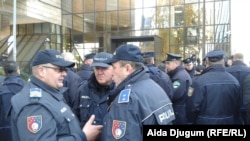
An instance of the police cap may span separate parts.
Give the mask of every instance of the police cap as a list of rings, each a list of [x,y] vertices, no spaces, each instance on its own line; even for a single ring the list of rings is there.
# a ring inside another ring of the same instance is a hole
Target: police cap
[[[142,54],[143,58],[155,57],[154,56],[154,52],[143,52]]]
[[[216,62],[222,60],[224,57],[224,52],[221,50],[215,50],[208,52],[206,56],[206,59],[207,57],[209,61],[212,62]]]
[[[89,66],[94,67],[105,67],[103,68],[109,67],[109,64],[107,63],[108,59],[111,59],[113,55],[109,53],[105,52],[101,52],[99,53],[98,53],[94,56],[93,61],[93,63]]]
[[[97,54],[95,53],[90,53],[88,54],[87,54],[84,56],[85,60],[89,59],[93,59],[93,57]]]
[[[171,53],[167,53],[167,59],[163,61],[163,63],[169,61],[181,60],[181,56],[178,54]]]
[[[190,58],[186,58],[187,59],[183,60],[183,63],[186,64],[192,64],[192,59]]]
[[[64,60],[64,59],[61,54],[61,53],[56,50],[52,49],[48,49],[46,50],[39,50],[33,59],[31,64],[32,66],[36,66],[42,64],[50,63],[57,66],[62,67],[72,67],[76,64],[75,63]]]
[[[116,49],[114,53],[113,52],[113,57],[107,61],[109,65],[110,64],[116,62],[120,60],[130,61],[135,62],[143,62],[142,54],[140,48],[138,46],[131,44],[123,44],[125,45],[121,45],[117,48]]]

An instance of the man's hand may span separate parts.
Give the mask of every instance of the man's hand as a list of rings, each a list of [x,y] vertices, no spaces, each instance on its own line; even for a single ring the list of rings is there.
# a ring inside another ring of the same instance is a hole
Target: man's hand
[[[98,137],[102,130],[103,126],[101,125],[94,125],[92,124],[95,118],[95,117],[93,114],[89,119],[84,126],[82,130],[85,134],[87,139],[87,141],[93,141]]]

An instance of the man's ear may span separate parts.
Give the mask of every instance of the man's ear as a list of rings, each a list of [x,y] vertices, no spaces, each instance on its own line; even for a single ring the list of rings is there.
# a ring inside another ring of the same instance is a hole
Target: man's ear
[[[132,64],[127,64],[124,66],[126,70],[126,72],[129,76],[134,70],[132,66],[130,65]]]

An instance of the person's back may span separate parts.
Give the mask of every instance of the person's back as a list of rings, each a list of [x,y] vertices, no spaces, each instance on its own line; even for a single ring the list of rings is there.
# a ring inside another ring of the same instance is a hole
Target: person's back
[[[0,75],[0,84],[4,83],[3,82],[5,77]]]
[[[207,55],[206,63],[207,67],[202,73],[202,75],[197,76],[193,81],[192,85],[189,89],[187,105],[187,110],[188,120],[190,124],[209,124],[213,125],[230,124],[239,124],[240,95],[240,88],[239,83],[232,75],[225,71],[223,56],[225,54],[221,51],[210,51]]]
[[[63,94],[66,101],[68,105],[72,108],[73,108],[74,101],[75,103],[77,89],[79,85],[82,81],[81,77],[71,70],[71,68],[68,68],[67,71],[67,76],[65,78],[63,84],[64,82],[64,87],[67,87],[68,88]]]
[[[10,115],[8,115],[11,107],[11,100],[12,96],[19,92],[24,86],[26,82],[20,77],[20,73],[18,64],[16,62],[10,61],[8,61],[4,63],[4,68],[5,76],[6,76],[3,82],[0,86],[0,137],[1,139],[5,139],[5,141],[12,141],[11,136],[11,130],[10,125],[11,127],[10,119]]]
[[[79,69],[77,73],[82,79],[82,81],[87,81],[93,73],[93,68],[89,66],[93,63],[93,58],[96,53],[90,53],[86,55],[85,56],[85,60],[84,58],[83,64]]]
[[[250,125],[250,73],[245,79],[243,87],[243,102],[246,112],[246,120],[245,124]]]
[[[76,98],[76,94],[78,85],[80,84],[82,80],[80,76],[75,73],[74,71],[76,64],[74,67],[68,68],[66,69],[67,74],[63,81],[64,87],[65,87],[69,88],[63,93],[63,95],[68,105],[72,108],[73,108],[73,105]],[[65,52],[61,54],[63,58],[67,61],[75,63],[75,58],[73,54],[69,52]]]
[[[171,100],[173,96],[173,89],[172,85],[173,85],[171,80],[169,76],[167,76],[169,75],[165,73],[155,66],[151,66],[147,65],[148,69],[149,69],[150,77],[153,80],[158,84],[161,86],[161,87],[166,93],[169,97]]]
[[[155,81],[155,82],[161,86],[161,87],[166,93],[169,97],[171,100],[173,96],[173,91],[172,82],[170,78],[167,73],[164,72],[154,65],[154,53],[152,52],[144,52],[142,56],[143,56],[143,60],[145,65],[147,66],[149,70],[150,78]]]
[[[233,58],[233,62],[231,66],[227,67],[226,66],[226,71],[233,75],[239,82],[241,89],[241,95],[240,93],[241,99],[241,117],[242,123],[243,125],[246,121],[246,117],[245,108],[243,102],[243,93],[242,95],[243,89],[244,81],[246,77],[246,76],[250,74],[250,69],[245,63],[244,65],[243,58],[243,54],[239,53],[237,53],[231,58]]]

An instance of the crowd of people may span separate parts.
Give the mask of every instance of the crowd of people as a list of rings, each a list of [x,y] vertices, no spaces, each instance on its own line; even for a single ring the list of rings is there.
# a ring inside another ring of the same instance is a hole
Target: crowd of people
[[[143,141],[143,125],[245,125],[250,124],[250,69],[247,65],[243,63],[243,54],[237,53],[227,58],[222,50],[214,50],[207,53],[202,62],[194,55],[187,58],[182,58],[180,54],[168,53],[165,60],[163,60],[161,66],[155,65],[155,54],[152,52],[142,52],[138,46],[130,44],[125,44],[117,47],[114,53],[105,52],[91,53],[84,56],[84,60],[82,65],[78,70],[76,67],[74,54],[67,52],[61,53],[53,49],[42,50],[38,51],[31,63],[31,67],[32,73],[28,82],[20,77],[20,69],[18,64],[13,61],[7,61],[3,63],[3,67],[5,76],[2,80],[0,87],[0,138],[4,138],[7,141],[26,141],[31,140],[42,141],[46,140],[75,141],[97,141],[130,140]]]

